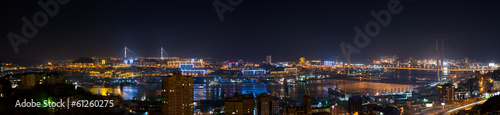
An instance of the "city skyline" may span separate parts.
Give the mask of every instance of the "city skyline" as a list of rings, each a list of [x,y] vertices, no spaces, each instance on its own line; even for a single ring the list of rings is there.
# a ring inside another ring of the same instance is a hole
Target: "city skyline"
[[[499,2],[488,0],[471,1],[455,0],[290,0],[216,0],[196,1],[174,0],[41,0],[2,0],[0,4],[0,12],[3,16],[0,20],[0,114],[40,114],[63,115],[69,114],[116,115],[278,115],[443,115],[500,114],[500,44]]]
[[[265,55],[272,55],[274,60],[295,60],[300,57],[307,57],[311,59],[330,60],[336,56],[341,57],[340,43],[354,43],[353,38],[357,35],[353,27],[358,27],[363,30],[366,23],[377,20],[369,11],[378,12],[382,10],[387,10],[387,3],[392,1],[320,1],[307,2],[285,1],[242,1],[239,5],[233,6],[234,10],[223,13],[223,22],[215,9],[212,1],[198,2],[194,3],[183,1],[165,1],[154,3],[147,3],[104,1],[73,1],[59,5],[59,11],[53,17],[49,16],[47,24],[42,27],[37,27],[38,31],[26,44],[20,43],[17,54],[7,36],[11,32],[22,36],[23,16],[31,21],[34,13],[45,10],[35,2],[27,1],[3,1],[4,14],[10,15],[1,21],[3,26],[0,31],[0,35],[4,35],[1,44],[1,49],[0,59],[6,62],[34,64],[46,63],[51,60],[61,60],[74,59],[79,57],[108,56],[119,57],[123,47],[127,46],[141,56],[159,56],[159,47],[163,47],[168,56],[183,57],[211,57],[223,60],[234,60],[265,61]],[[445,39],[444,59],[456,59],[467,57],[487,62],[499,60],[498,47],[499,40],[495,33],[500,23],[495,23],[500,17],[493,14],[500,9],[492,4],[481,2],[453,1],[399,1],[403,10],[397,14],[392,14],[390,23],[380,29],[380,34],[374,37],[370,37],[370,42],[365,48],[358,48],[362,51],[351,56],[353,62],[360,61],[386,55],[397,55],[403,57],[424,58],[432,59],[435,55],[434,49],[435,39]],[[100,7],[90,7],[95,4],[101,4]],[[225,0],[221,2],[227,4]]]
[[[237,58],[231,59],[225,58],[219,59],[211,57],[182,57],[167,55],[169,54],[162,49],[157,51],[158,56],[145,56],[137,55],[137,53],[128,48],[126,48],[128,52],[126,55],[123,50],[119,52],[123,52],[118,56],[83,56],[72,58],[59,59],[39,60],[28,60],[24,59],[16,60],[9,60],[9,58],[0,58],[0,61],[3,61],[3,63],[10,63],[19,64],[27,66],[30,66],[51,63],[55,63],[62,62],[70,60],[76,60],[80,58],[95,57],[103,58],[110,57],[114,58],[133,59],[138,59],[150,57],[165,58],[172,57],[181,58],[204,59],[214,59],[218,61],[226,61],[233,62],[240,61],[249,62],[264,63],[268,63],[269,59],[271,59],[267,57],[273,55],[267,55],[261,57],[257,59],[242,58]],[[397,57],[400,55],[392,54],[387,54],[389,55],[384,55],[369,57],[363,59],[353,60],[351,59],[352,64],[369,64],[373,61],[379,59],[390,56],[396,56],[396,59],[409,60],[407,59],[424,60],[435,60],[435,57],[430,56],[426,58],[416,58],[412,56],[406,57]],[[487,64],[488,63],[498,63],[498,61],[494,59],[490,60],[484,60],[474,59],[469,57],[449,58],[444,58],[445,61],[452,60],[463,60],[467,59],[471,61],[479,62]],[[342,56],[335,56],[332,58],[323,59],[319,58],[307,58],[307,60],[315,60],[326,61],[339,62],[337,63],[343,62]],[[286,57],[290,60],[275,60],[271,62],[297,62],[301,60],[299,59],[305,56],[299,57]],[[282,58],[284,56],[277,56]],[[345,59],[350,58],[346,56]],[[244,59],[249,59],[245,61]],[[440,56],[441,54],[437,55]],[[347,60],[346,61],[347,64]]]

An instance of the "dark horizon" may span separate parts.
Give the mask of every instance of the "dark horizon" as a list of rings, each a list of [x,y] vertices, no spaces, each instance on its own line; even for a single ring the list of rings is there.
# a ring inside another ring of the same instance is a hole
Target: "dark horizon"
[[[222,60],[264,61],[266,55],[272,55],[274,61],[292,61],[302,57],[309,59],[333,60],[336,55],[341,60],[342,52],[339,46],[340,42],[353,43],[356,33],[353,28],[358,27],[364,30],[365,23],[377,20],[370,14],[372,10],[376,12],[388,9],[387,4],[392,0],[378,1],[255,1],[242,0],[241,4],[231,6],[235,10],[224,12],[222,21],[214,7],[213,0],[199,2],[179,1],[140,2],[134,1],[70,1],[66,4],[60,5],[58,13],[49,17],[46,25],[38,28],[38,32],[25,44],[18,45],[18,53],[15,52],[7,35],[11,32],[22,36],[23,16],[31,21],[34,14],[39,11],[44,11],[36,1],[10,1],[1,1],[3,17],[1,23],[0,35],[2,35],[0,59],[4,62],[10,62],[28,65],[45,63],[49,61],[75,59],[79,57],[107,56],[122,57],[125,45],[141,57],[159,56],[160,47],[164,47],[169,56],[178,57],[211,57]],[[411,57],[419,59],[435,59],[435,39],[445,39],[444,51],[444,59],[461,59],[467,57],[485,62],[498,61],[500,57],[498,44],[500,40],[498,36],[500,15],[495,11],[500,11],[494,1],[455,1],[447,0],[435,1],[413,0],[399,0],[402,12],[391,15],[391,20],[385,27],[381,27],[379,34],[374,37],[370,37],[370,43],[357,54],[352,55],[353,62],[361,62],[365,59],[371,59],[386,55],[397,55],[401,57]],[[222,4],[230,4],[226,1],[221,0]]]

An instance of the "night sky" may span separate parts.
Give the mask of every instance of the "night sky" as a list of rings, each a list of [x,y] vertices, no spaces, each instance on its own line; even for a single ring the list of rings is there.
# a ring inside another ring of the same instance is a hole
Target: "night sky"
[[[265,61],[265,55],[273,55],[273,61],[296,61],[300,56],[309,59],[334,60],[335,55],[341,57],[341,51],[339,46],[341,42],[354,42],[353,38],[356,34],[353,29],[356,25],[364,30],[364,26],[370,21],[375,21],[370,11],[387,10],[387,4],[389,0],[244,0],[238,6],[231,6],[235,10],[225,12],[221,21],[213,5],[214,0],[193,1],[183,0],[126,0],[73,0],[64,5],[59,5],[59,12],[53,17],[49,17],[48,23],[43,27],[38,28],[38,33],[25,44],[18,45],[20,51],[16,54],[7,36],[9,31],[22,36],[21,30],[24,23],[21,19],[24,15],[30,22],[35,12],[44,10],[33,0],[1,0],[0,5],[2,17],[0,23],[0,59],[4,62],[12,62],[22,64],[40,64],[50,61],[74,59],[80,57],[105,56],[122,57],[125,45],[132,51],[135,56],[160,56],[160,47],[164,47],[169,56],[180,57],[211,57],[222,60]],[[379,35],[371,38],[371,42],[364,48],[360,48],[361,53],[352,55],[353,62],[374,58],[385,55],[397,55],[401,57],[407,57],[435,59],[435,38],[445,39],[445,59],[462,59],[466,57],[487,62],[500,61],[500,25],[499,2],[487,0],[400,0],[400,5],[403,9],[401,13],[392,15],[390,23],[385,27],[381,27]],[[228,4],[227,0],[220,0],[223,4]]]

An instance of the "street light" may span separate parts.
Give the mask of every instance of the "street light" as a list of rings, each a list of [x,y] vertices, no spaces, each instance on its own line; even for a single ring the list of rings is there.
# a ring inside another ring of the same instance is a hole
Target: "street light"
[[[440,104],[443,106],[443,110],[444,110],[445,104],[444,102]]]

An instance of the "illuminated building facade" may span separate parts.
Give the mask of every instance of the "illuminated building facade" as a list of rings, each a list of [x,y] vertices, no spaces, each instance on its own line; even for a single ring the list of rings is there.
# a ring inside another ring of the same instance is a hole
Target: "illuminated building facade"
[[[32,74],[28,75],[22,75],[22,80],[21,87],[24,88],[29,88],[34,87],[36,83],[35,84],[36,80],[35,82],[35,76]]]
[[[300,64],[303,65],[307,64],[306,63],[306,58],[304,57],[302,57],[298,60],[300,60]]]
[[[449,84],[440,85],[436,86],[438,87],[438,97],[440,102],[443,103],[453,103],[455,100],[455,86],[451,84],[447,83]]]
[[[70,67],[81,68],[94,67],[95,63],[95,60],[94,60],[90,58],[80,58],[71,62],[73,63],[70,66]]]
[[[194,69],[194,64],[180,64],[179,67],[181,70],[190,70]]]
[[[206,70],[196,70],[195,68],[195,64],[179,64],[179,68],[181,69],[181,73],[184,75],[195,76],[201,75],[205,75],[206,74]]]
[[[145,59],[143,60],[136,60],[135,63],[132,64],[139,67],[157,67],[159,66],[159,62],[158,60],[150,59]]]
[[[278,101],[272,99],[270,95],[265,93],[260,93],[256,98],[257,103],[256,105],[257,111],[257,115],[278,115],[279,113],[279,105]]]
[[[319,66],[322,65],[321,60],[311,60],[310,64],[315,66]]]
[[[293,74],[297,74],[297,68],[283,68],[282,71],[278,71],[280,70],[276,71],[275,69],[275,71],[271,71],[271,75],[286,75]]]
[[[285,75],[289,73],[285,71],[271,71],[271,75]]]
[[[270,113],[271,108],[270,110],[271,103],[270,101],[271,99],[270,100],[271,97],[270,96],[264,93],[261,93],[263,94],[259,94],[256,98],[257,102],[257,115],[270,115],[271,111]]]
[[[254,98],[252,94],[248,94],[244,95],[234,96],[235,97],[231,98],[226,99],[225,103],[225,107],[224,112],[228,115],[254,115],[255,102]]]
[[[44,84],[63,84],[65,81],[64,76],[60,74],[56,73],[27,73],[21,75],[22,80],[21,85],[22,88],[29,88],[33,87],[37,85]]]
[[[173,75],[169,76],[163,77],[162,84],[162,111],[164,115],[174,115],[193,114],[194,107],[193,102],[193,78],[190,76],[185,76],[180,73],[174,73]]]
[[[266,70],[242,70],[242,74],[245,75],[265,75],[266,74]]]
[[[284,71],[288,72],[290,74],[296,74],[298,72],[297,68],[285,68]]]
[[[165,67],[170,68],[177,68],[182,64],[192,64],[196,67],[194,68],[204,68],[204,63],[202,59],[185,58],[171,58],[166,60],[167,62],[165,66]]]
[[[327,66],[333,66],[333,61],[324,61],[324,64],[322,65]]]
[[[495,90],[500,90],[500,81],[493,81],[493,85],[492,89]]]
[[[206,74],[206,70],[181,70],[183,75],[194,76],[205,75]]]
[[[267,55],[266,58],[266,63],[268,64],[272,64],[272,59],[271,55]]]

